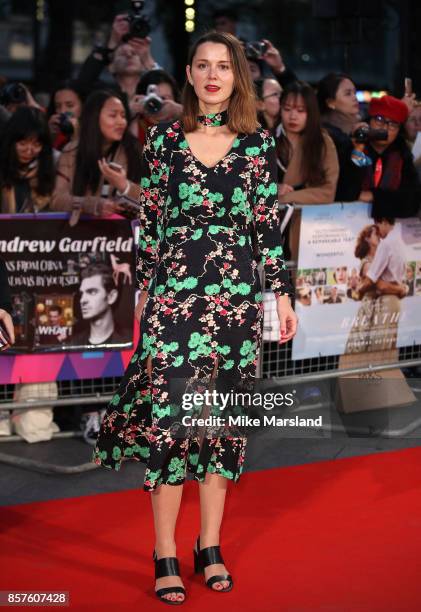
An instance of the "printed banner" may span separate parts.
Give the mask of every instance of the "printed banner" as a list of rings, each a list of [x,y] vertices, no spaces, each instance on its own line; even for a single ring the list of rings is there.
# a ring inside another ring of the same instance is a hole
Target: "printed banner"
[[[298,332],[293,341],[292,359],[303,359],[322,356],[352,354],[390,349],[421,343],[421,220],[417,218],[401,219],[392,224],[386,221],[376,224],[369,215],[371,205],[359,203],[321,205],[304,207],[302,213],[296,289],[297,293],[296,310],[299,320]]]
[[[133,348],[133,317],[135,298],[135,240],[130,223],[120,218],[102,219],[83,217],[74,228],[68,225],[68,215],[45,214],[36,216],[32,215],[0,216],[0,254],[6,263],[11,288],[16,337],[14,349],[0,356],[0,385],[15,382],[38,382],[99,376],[113,376],[122,374],[127,361],[125,353],[130,354]]]

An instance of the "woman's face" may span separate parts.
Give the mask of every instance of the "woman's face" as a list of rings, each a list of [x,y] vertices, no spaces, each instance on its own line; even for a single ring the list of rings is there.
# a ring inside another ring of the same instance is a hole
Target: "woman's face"
[[[80,118],[81,113],[82,109],[82,104],[80,99],[77,93],[72,90],[68,89],[64,89],[56,92],[54,99],[55,112],[59,114],[67,112],[71,113],[76,118]]]
[[[127,122],[125,110],[122,102],[117,97],[112,97],[107,99],[107,100],[103,106],[99,116],[99,124],[100,130],[106,142],[111,143],[121,140],[127,127]]]
[[[168,100],[175,101],[175,100],[172,87],[167,83],[161,83],[156,86],[157,88],[157,92],[158,96],[164,100]]]
[[[354,83],[349,79],[343,79],[339,85],[334,99],[326,101],[328,105],[332,110],[337,110],[345,114],[354,115],[359,112],[359,106],[356,94],[356,89]]]
[[[280,108],[280,98],[282,89],[279,83],[274,79],[265,79],[263,85],[263,100],[264,106],[263,110],[273,119],[275,119],[279,116]]]
[[[421,131],[421,106],[418,106],[413,109],[405,125],[406,130],[408,137],[411,141],[415,141],[418,132]]]
[[[26,165],[36,159],[41,152],[42,148],[42,144],[36,136],[30,136],[30,137],[17,141],[16,142],[15,147],[18,163],[22,165]]]
[[[221,43],[206,42],[199,46],[192,61],[192,65],[186,67],[187,77],[190,83],[194,88],[196,94],[199,100],[199,105],[205,112],[207,108],[217,107],[221,110],[227,108],[229,100],[233,92],[234,86],[234,75],[232,63],[229,50],[227,46]]]
[[[306,127],[307,119],[307,111],[305,103],[302,96],[297,96],[289,95],[283,103],[281,109],[282,124],[287,133],[288,132],[298,134],[302,133]]]
[[[389,146],[395,141],[399,134],[400,130],[401,124],[393,121],[391,125],[388,121],[389,117],[384,117],[380,120],[377,115],[377,117],[371,117],[369,121],[370,128],[374,130],[386,130],[387,134],[387,139],[381,141],[377,140],[374,144],[384,148]]]
[[[345,284],[347,281],[347,267],[337,267],[335,271],[335,278],[337,283],[340,284]]]

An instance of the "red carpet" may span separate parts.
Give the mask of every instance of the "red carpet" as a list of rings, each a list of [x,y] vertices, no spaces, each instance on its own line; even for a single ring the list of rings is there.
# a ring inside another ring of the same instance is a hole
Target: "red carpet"
[[[193,577],[191,549],[198,529],[197,483],[189,482],[185,488],[177,536],[179,556],[189,600],[180,609],[210,611],[307,612],[418,612],[421,608],[421,447],[358,457],[244,474],[237,485],[231,485],[222,536],[222,551],[235,582],[233,591],[225,594],[213,593],[203,585],[202,578]],[[2,532],[0,543],[3,561],[0,579],[2,590],[70,590],[71,610],[89,610],[105,612],[167,610],[153,595],[153,564],[151,558],[153,543],[152,520],[148,494],[139,489],[121,493],[105,494],[21,505],[0,509]]]

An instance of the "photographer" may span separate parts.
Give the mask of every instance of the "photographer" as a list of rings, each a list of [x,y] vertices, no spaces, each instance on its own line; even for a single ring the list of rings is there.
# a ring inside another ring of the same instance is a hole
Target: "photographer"
[[[418,215],[421,199],[421,187],[414,164],[412,154],[405,140],[404,131],[404,125],[408,117],[409,112],[406,104],[397,98],[386,95],[380,98],[372,98],[369,107],[369,125],[372,130],[381,130],[385,133],[383,139],[371,138],[365,148],[364,152],[370,159],[372,163],[365,168],[365,174],[359,199],[366,202],[372,202],[372,217],[404,218]]]
[[[48,123],[53,139],[53,148],[60,151],[69,141],[78,139],[79,121],[82,112],[83,98],[81,91],[77,82],[65,81],[58,85],[52,93],[49,106],[47,110]]]
[[[119,14],[114,19],[109,40],[106,47],[96,47],[83,64],[77,79],[80,87],[86,94],[94,88],[114,88],[120,95],[124,94],[130,101],[134,95],[141,76],[146,71],[160,67],[152,57],[150,48],[151,40],[148,35],[143,38],[130,36],[131,26],[128,14]],[[108,68],[109,72],[113,75],[115,81],[112,85],[98,80],[104,68]],[[143,28],[139,26],[140,34],[147,32],[147,27]]]
[[[11,114],[15,113],[17,109],[24,106],[28,106],[39,110],[43,110],[40,105],[36,102],[28,88],[21,83],[15,82],[7,83],[2,86],[0,92],[0,104]]]
[[[71,211],[70,225],[76,225],[82,212],[100,216],[118,213],[133,216],[127,208],[117,200],[124,196],[137,202],[139,198],[140,164],[140,148],[135,138],[128,130],[127,111],[121,99],[117,97],[113,91],[100,90],[92,93],[85,102],[81,116],[79,140],[68,144],[63,150],[58,163],[56,184],[52,204],[53,209],[59,211]],[[115,175],[119,176],[118,185],[122,188],[119,194],[109,187],[108,172],[115,181]],[[109,166],[110,162],[114,167],[113,171]]]
[[[246,56],[248,60],[253,80],[264,78],[270,74],[266,74],[266,67],[269,68],[273,76],[278,82],[283,89],[289,84],[297,80],[295,73],[286,67],[282,57],[278,49],[267,39],[262,39],[261,41],[245,43],[245,48]]]
[[[317,90],[317,95],[323,126],[328,132],[335,144],[338,156],[340,172],[334,201],[350,202],[358,199],[361,191],[362,183],[365,173],[365,165],[370,162],[361,154],[365,144],[357,143],[353,135],[358,128],[369,127],[361,122],[355,84],[350,77],[341,73],[330,73],[319,82]]]
[[[131,125],[131,130],[138,138],[143,145],[147,128],[162,122],[174,121],[182,116],[183,108],[179,102],[180,98],[180,92],[177,84],[174,78],[168,73],[161,69],[157,69],[149,71],[143,75],[138,85],[134,99],[130,106],[132,116],[135,120]]]

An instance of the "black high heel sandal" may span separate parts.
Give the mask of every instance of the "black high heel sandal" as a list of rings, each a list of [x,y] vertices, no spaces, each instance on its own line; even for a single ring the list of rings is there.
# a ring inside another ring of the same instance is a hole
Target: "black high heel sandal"
[[[156,551],[154,549],[153,554],[153,559],[155,563],[155,579],[173,575],[180,576],[179,563],[177,557],[168,557],[157,559]],[[154,591],[158,598],[165,603],[173,605],[179,605],[185,602],[186,596],[185,588],[180,586],[175,586],[171,587],[165,587]],[[169,593],[181,593],[184,595],[184,599],[180,601],[178,600],[170,600],[162,596]]]
[[[224,562],[220,550],[220,546],[212,546],[200,550],[200,536],[199,536],[196,543],[196,548],[193,549],[194,557],[194,567],[195,573],[204,573],[204,568],[212,564],[218,563],[219,564],[224,564]],[[206,585],[214,591],[219,592],[229,592],[233,587],[233,580],[231,574],[226,574],[224,575],[218,575],[212,576],[206,581]],[[228,581],[230,585],[221,589],[213,589],[213,584],[222,581]]]

